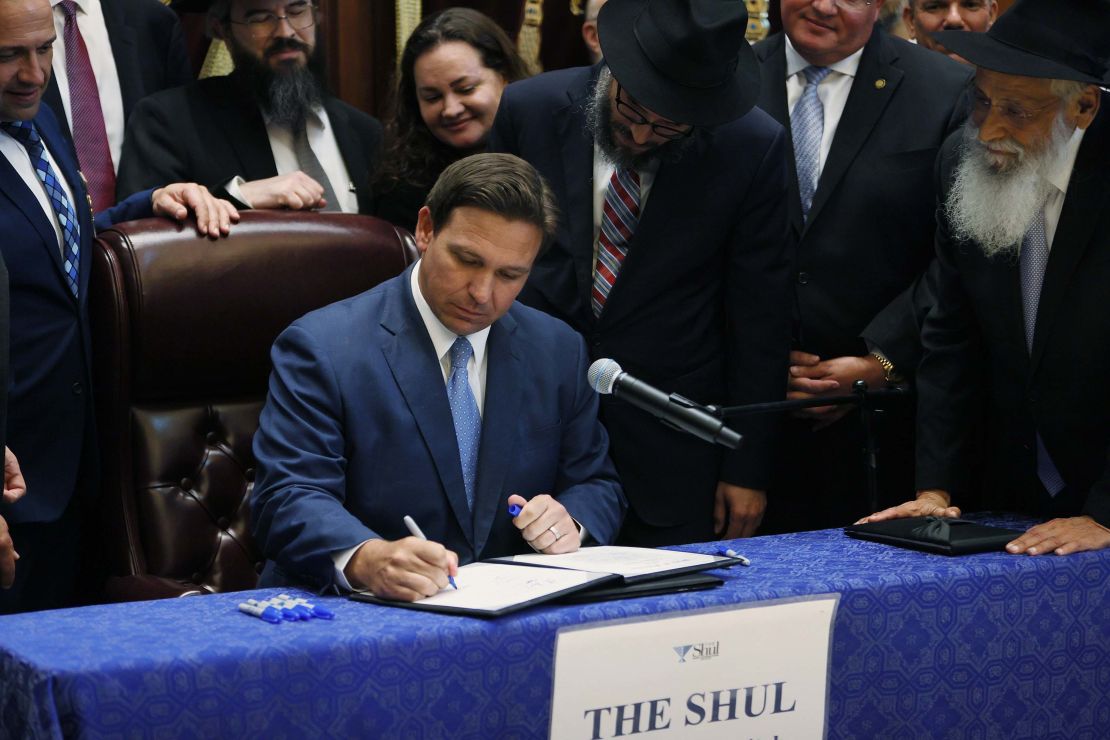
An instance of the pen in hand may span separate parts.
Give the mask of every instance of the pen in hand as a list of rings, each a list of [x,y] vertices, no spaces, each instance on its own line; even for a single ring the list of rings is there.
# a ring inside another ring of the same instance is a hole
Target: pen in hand
[[[411,516],[405,514],[403,521],[406,527],[412,536],[416,537],[421,540],[427,541],[427,538]],[[448,581],[453,588],[457,590],[458,588],[453,577],[448,574]]]

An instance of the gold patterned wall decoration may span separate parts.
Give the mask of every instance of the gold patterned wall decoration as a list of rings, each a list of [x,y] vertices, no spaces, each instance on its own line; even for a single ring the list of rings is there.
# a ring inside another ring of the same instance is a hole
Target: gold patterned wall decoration
[[[399,63],[405,45],[409,37],[422,19],[421,0],[395,0],[396,53],[396,58]]]
[[[769,0],[745,0],[748,16],[748,23],[745,35],[746,39],[753,44],[766,38],[770,31],[769,12]]]
[[[517,40],[517,48],[528,69],[529,73],[533,75],[538,74],[543,71],[540,55],[543,18],[543,0],[525,0],[523,22]]]

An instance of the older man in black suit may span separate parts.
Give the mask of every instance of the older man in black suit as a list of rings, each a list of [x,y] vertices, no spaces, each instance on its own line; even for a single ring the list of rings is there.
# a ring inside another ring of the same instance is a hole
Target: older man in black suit
[[[585,336],[592,358],[611,357],[631,373],[659,387],[703,403],[730,404],[783,398],[789,335],[789,264],[785,247],[785,134],[764,112],[752,109],[759,87],[757,63],[743,37],[747,17],[742,3],[724,0],[608,0],[597,19],[604,62],[593,67],[551,72],[507,87],[491,137],[491,148],[518,154],[536,166],[553,185],[564,215],[550,251],[538,259],[520,300],[566,320]],[[747,437],[740,451],[728,453],[664,426],[647,414],[606,395],[601,414],[611,438],[611,453],[631,505],[622,536],[626,542],[651,545],[751,535],[764,510],[772,432],[766,418],[735,425]]]
[[[923,327],[925,353],[917,376],[920,389],[917,500],[873,515],[870,520],[919,515],[958,516],[954,502],[968,495],[970,471],[982,469],[987,506],[1061,518],[1036,526],[1006,547],[1011,553],[1066,553],[1110,547],[1110,322],[1106,304],[1110,268],[1110,96],[1098,88],[1110,82],[1110,0],[1019,0],[986,34],[939,32],[938,42],[976,65],[972,114],[964,130],[946,141],[939,167],[942,219],[937,232],[938,273],[935,305]],[[967,444],[979,410],[985,408],[986,454],[973,458]]]
[[[168,181],[193,180],[247,208],[316,209],[368,213],[371,205],[370,178],[382,139],[379,121],[328,94],[324,88],[322,38],[318,28],[319,8],[308,0],[185,0],[174,4],[183,10],[206,10],[210,31],[226,42],[236,67],[230,76],[209,78],[147,98],[138,105],[128,124],[117,190],[121,195]]]
[[[931,259],[934,218],[933,164],[942,141],[963,119],[962,94],[970,71],[955,62],[882,32],[874,25],[883,0],[782,0],[783,31],[755,47],[763,66],[760,105],[790,130],[791,153],[789,209],[790,237],[797,249],[795,283],[799,315],[788,383],[791,398],[809,398],[848,393],[857,379],[877,389],[912,373],[920,357],[919,321],[929,302],[916,285]],[[865,435],[857,414],[840,405],[805,411],[788,423],[770,496],[766,523],[770,532],[834,527],[869,510],[862,456]],[[891,402],[880,420],[880,486],[896,502],[912,489],[912,403]]]

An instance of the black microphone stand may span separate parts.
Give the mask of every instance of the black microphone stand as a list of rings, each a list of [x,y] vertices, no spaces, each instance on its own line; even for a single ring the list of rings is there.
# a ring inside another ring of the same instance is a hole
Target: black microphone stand
[[[771,413],[783,413],[801,409],[829,406],[855,405],[859,407],[865,434],[865,443],[863,451],[867,482],[867,490],[871,511],[877,511],[879,498],[877,470],[878,449],[874,425],[876,410],[873,403],[877,399],[909,396],[909,391],[906,387],[898,386],[873,390],[869,390],[866,381],[858,380],[853,383],[851,395],[779,401],[728,407],[709,406],[704,408],[724,421],[752,415]]]

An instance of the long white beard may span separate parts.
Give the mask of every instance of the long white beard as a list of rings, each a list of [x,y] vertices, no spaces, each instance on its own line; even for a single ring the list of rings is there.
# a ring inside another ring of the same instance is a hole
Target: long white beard
[[[1022,239],[1055,187],[1046,179],[1066,153],[1067,145],[1074,130],[1060,115],[1055,122],[1050,139],[1041,150],[1032,151],[1011,140],[991,145],[1019,154],[1016,160],[1008,165],[994,157],[978,139],[976,126],[969,120],[964,127],[961,153],[954,180],[943,207],[952,232],[957,238],[974,241],[988,258],[1019,256]]]

